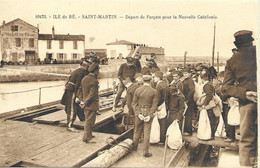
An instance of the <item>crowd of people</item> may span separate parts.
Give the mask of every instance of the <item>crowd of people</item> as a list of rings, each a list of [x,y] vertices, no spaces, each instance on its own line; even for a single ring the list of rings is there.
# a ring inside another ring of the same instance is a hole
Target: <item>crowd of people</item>
[[[210,122],[211,134],[210,140],[214,140],[220,116],[222,115],[225,127],[226,135],[226,142],[233,142],[236,140],[235,131],[235,127],[228,124],[227,119],[228,112],[230,108],[228,104],[230,99],[236,99],[239,103],[240,109],[240,141],[239,145],[240,165],[247,166],[255,164],[257,153],[257,95],[256,72],[256,50],[252,43],[253,40],[251,31],[240,31],[234,34],[236,49],[232,50],[234,54],[228,61],[224,72],[216,72],[215,68],[199,64],[195,66],[168,68],[167,72],[163,73],[155,62],[155,56],[153,53],[150,58],[146,60],[145,64],[142,68],[140,61],[142,54],[138,52],[132,57],[127,57],[126,62],[121,65],[118,71],[119,86],[117,94],[114,101],[112,110],[116,111],[123,92],[126,91],[126,95],[122,102],[122,110],[126,104],[128,108],[128,115],[134,118],[133,150],[137,150],[140,137],[143,133],[143,157],[149,157],[153,155],[149,151],[151,127],[154,116],[157,115],[160,127],[160,143],[165,143],[166,135],[166,130],[173,121],[177,120],[183,135],[191,136],[196,129],[196,124],[199,119],[200,111],[205,108]],[[85,121],[84,134],[83,141],[87,143],[95,143],[92,133],[92,129],[99,109],[98,98],[98,82],[97,77],[99,73],[99,66],[97,62],[97,55],[91,51],[90,60],[85,60],[81,63],[81,67],[73,72],[66,85],[66,89],[62,101],[65,106],[65,110],[67,114],[67,129],[74,132],[73,124],[77,114],[81,121]],[[216,109],[212,102],[215,98],[217,94],[223,104],[220,109]]]

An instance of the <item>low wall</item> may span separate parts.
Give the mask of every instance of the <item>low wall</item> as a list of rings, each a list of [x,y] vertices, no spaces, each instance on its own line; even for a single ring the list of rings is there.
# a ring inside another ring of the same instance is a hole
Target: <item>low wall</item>
[[[49,81],[62,80],[66,80],[69,76],[75,69],[79,67],[79,64],[55,64],[50,65],[43,65],[27,66],[21,65],[23,66],[17,65],[18,66],[11,65],[7,65],[3,67],[5,68],[0,68],[0,82],[9,82],[40,81]],[[125,59],[121,60],[116,59],[114,60],[109,60],[108,65],[100,65],[100,71],[99,78],[113,78],[117,77],[117,73],[119,68],[121,64],[126,62],[126,60]],[[166,72],[168,64],[159,64],[157,65],[161,68],[162,72]],[[142,63],[142,66],[144,66],[144,63]]]

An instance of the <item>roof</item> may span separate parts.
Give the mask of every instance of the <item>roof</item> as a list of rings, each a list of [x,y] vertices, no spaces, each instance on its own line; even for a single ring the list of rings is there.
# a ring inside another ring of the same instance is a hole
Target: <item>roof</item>
[[[107,45],[135,45],[136,43],[131,42],[124,40],[118,40],[120,41],[110,42],[112,43],[107,43]]]
[[[16,19],[6,23],[5,24],[0,26],[0,28],[4,26],[8,25],[14,22],[20,21],[23,22],[28,25],[37,29],[38,29],[38,28],[30,24],[19,18]]]
[[[52,38],[52,34],[39,34],[38,39],[39,40],[67,40],[71,41],[74,40],[81,41],[85,41],[85,35],[71,35],[67,34],[69,35],[56,34],[54,35],[54,39]]]

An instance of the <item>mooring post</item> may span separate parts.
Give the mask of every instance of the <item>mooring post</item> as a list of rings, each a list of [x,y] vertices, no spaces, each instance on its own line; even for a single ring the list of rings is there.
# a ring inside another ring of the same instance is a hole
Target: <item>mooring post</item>
[[[39,105],[41,105],[41,88],[39,88]]]

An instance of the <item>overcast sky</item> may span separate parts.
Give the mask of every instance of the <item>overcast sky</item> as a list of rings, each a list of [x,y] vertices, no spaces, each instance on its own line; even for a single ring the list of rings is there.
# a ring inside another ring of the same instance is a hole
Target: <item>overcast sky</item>
[[[44,0],[40,1],[32,0],[21,0],[17,1],[11,0],[0,0],[0,24],[4,20],[8,22],[13,20],[19,18],[35,26],[39,23],[40,33],[51,33],[51,29],[54,24],[56,34],[84,34],[86,38],[86,48],[105,48],[107,43],[115,41],[116,39],[145,44],[152,47],[163,47],[167,56],[182,56],[186,50],[189,56],[211,56],[212,52],[214,25],[214,21],[216,24],[216,52],[219,51],[221,57],[229,57],[232,55],[231,50],[234,46],[233,43],[234,39],[233,35],[236,31],[244,29],[252,30],[257,44],[258,44],[258,26],[259,28],[258,9],[259,5],[257,0],[199,0],[195,1],[181,0],[107,0],[92,1],[80,0]],[[117,19],[82,19],[82,15],[116,15]],[[78,19],[53,19],[53,14],[67,15],[74,14]],[[217,17],[217,19],[198,19],[197,15],[207,15]],[[187,16],[194,15],[196,19],[179,19],[179,15]],[[124,19],[126,15],[133,16],[139,16],[139,19]],[[38,19],[34,16],[45,14],[48,19]],[[161,16],[161,19],[147,19],[147,15],[154,16]],[[162,19],[163,16],[171,16],[171,19]],[[140,19],[141,14],[146,19]],[[178,19],[173,19],[174,14]]]

